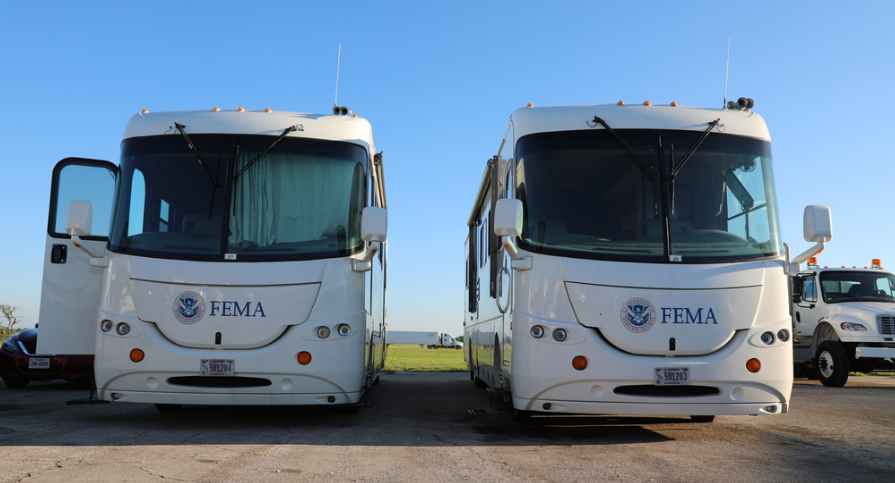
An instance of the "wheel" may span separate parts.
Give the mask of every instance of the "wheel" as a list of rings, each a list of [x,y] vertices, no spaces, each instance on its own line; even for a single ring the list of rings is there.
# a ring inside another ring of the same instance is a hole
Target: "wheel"
[[[458,350],[462,350],[462,347],[456,346],[455,349]]]
[[[177,412],[182,408],[182,404],[155,404],[156,409],[161,412]]]
[[[514,409],[511,416],[511,419],[518,422],[522,422],[530,420],[533,414],[533,411],[518,410]]]
[[[8,388],[12,389],[16,389],[25,387],[30,381],[30,379],[22,377],[2,377],[3,381]]]
[[[474,387],[477,389],[483,389],[487,387],[487,385],[484,381],[477,377],[474,377]]]
[[[840,387],[844,386],[848,378],[849,372],[849,364],[847,352],[841,343],[837,341],[824,341],[819,345],[817,354],[815,357],[814,364],[818,371],[818,375],[821,382],[824,386],[831,387]]]
[[[715,417],[714,415],[692,415],[690,416],[692,421],[698,423],[710,423],[714,421]]]

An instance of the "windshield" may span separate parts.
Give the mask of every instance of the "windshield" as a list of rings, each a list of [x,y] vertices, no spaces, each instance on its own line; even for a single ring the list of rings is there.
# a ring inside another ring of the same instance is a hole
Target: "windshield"
[[[344,256],[361,250],[360,222],[365,196],[366,149],[354,144],[296,138],[287,138],[234,179],[233,175],[271,145],[272,136],[190,134],[190,139],[206,163],[201,163],[182,136],[174,135],[124,140],[116,191],[117,201],[110,242],[111,251],[156,257],[195,260],[235,260],[239,261],[308,259]]]
[[[769,142],[712,132],[671,180],[667,179],[671,169],[703,133],[694,131],[616,130],[618,134],[657,176],[653,182],[603,129],[541,133],[523,137],[517,144],[517,196],[524,204],[524,218],[520,246],[531,251],[572,257],[627,261],[700,263],[733,261],[773,257],[782,254],[774,196]],[[670,245],[666,247],[666,228]]]
[[[892,274],[870,271],[830,271],[820,273],[820,279],[824,300],[828,303],[861,301],[866,302],[883,302],[890,303],[895,302],[895,278]]]

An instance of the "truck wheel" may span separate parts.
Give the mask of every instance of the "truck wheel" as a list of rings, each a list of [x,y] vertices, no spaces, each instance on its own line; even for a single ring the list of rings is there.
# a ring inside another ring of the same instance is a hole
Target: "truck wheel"
[[[836,341],[825,341],[820,344],[818,348],[818,352],[815,358],[814,364],[818,371],[819,378],[823,385],[829,387],[841,387],[845,385],[849,375],[848,358],[847,352],[840,342]]]
[[[16,389],[25,387],[30,381],[28,378],[20,377],[2,377],[3,381],[8,388],[12,389]]]
[[[477,389],[484,389],[488,386],[487,385],[483,380],[478,377],[474,377],[474,387]]]

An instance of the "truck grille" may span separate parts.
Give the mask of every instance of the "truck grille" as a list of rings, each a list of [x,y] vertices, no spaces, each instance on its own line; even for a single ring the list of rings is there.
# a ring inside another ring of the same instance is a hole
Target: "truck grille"
[[[878,319],[879,333],[887,335],[895,335],[895,316],[879,316]]]

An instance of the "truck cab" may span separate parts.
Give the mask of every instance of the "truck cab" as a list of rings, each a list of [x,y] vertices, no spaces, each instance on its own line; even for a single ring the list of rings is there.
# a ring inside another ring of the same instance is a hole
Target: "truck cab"
[[[816,376],[826,387],[842,387],[846,382],[850,372],[869,372],[879,369],[895,369],[895,274],[882,270],[879,259],[874,259],[871,268],[820,268],[813,257],[808,260],[808,269],[792,275],[792,308],[794,343],[794,362],[797,368],[804,367],[810,377]]]

